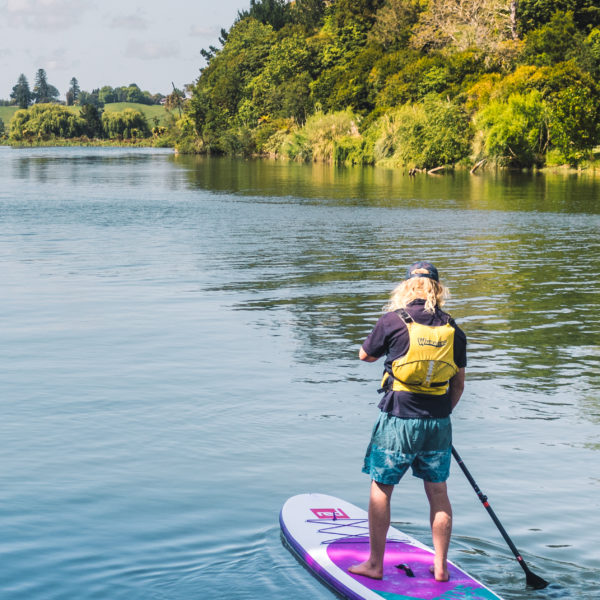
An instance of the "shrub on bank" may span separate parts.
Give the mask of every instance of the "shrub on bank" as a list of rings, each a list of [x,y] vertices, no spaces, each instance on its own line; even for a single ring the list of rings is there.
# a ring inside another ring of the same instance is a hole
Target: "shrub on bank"
[[[133,139],[149,137],[151,134],[146,118],[142,112],[128,108],[122,111],[108,112],[104,112],[101,117],[103,129],[106,137],[110,139]]]
[[[493,101],[478,114],[476,123],[482,134],[479,138],[483,144],[477,149],[479,156],[491,158],[500,166],[527,167],[539,166],[543,164],[548,144],[547,106],[540,92],[534,90],[524,94],[516,93],[510,96],[507,101]]]
[[[404,105],[383,115],[373,126],[376,130],[373,154],[375,162],[382,162],[395,165],[401,165],[429,169],[446,165],[454,165],[470,155],[472,134],[468,116],[459,106],[451,102],[433,97],[429,97],[420,103]]]
[[[355,155],[362,142],[358,127],[358,119],[351,110],[347,110],[327,114],[318,112],[308,118],[304,126],[289,133],[283,141],[279,152],[281,156],[294,160],[303,161],[318,161],[333,162],[343,157],[345,161],[351,154]]]
[[[15,141],[29,141],[40,140],[44,141],[54,138],[76,138],[86,133],[86,123],[84,119],[64,106],[56,104],[37,104],[27,109],[18,110],[11,119],[9,137]]]

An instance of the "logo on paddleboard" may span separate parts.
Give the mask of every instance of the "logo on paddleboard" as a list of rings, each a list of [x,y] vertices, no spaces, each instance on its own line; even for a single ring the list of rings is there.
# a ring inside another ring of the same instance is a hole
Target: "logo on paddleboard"
[[[318,519],[335,519],[333,520],[342,519],[351,519],[342,509],[338,508],[312,508],[311,511]]]

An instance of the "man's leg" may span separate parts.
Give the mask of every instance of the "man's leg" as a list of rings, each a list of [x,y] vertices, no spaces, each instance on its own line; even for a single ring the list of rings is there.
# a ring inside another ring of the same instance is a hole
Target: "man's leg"
[[[447,492],[447,487],[445,482],[432,482],[424,481],[425,489],[430,505],[430,518],[435,555],[434,568],[433,572],[436,580],[441,581],[447,581],[449,577],[447,566],[447,559],[452,527],[452,511]]]
[[[362,575],[376,579],[381,579],[383,576],[383,563],[387,534],[390,524],[391,515],[390,502],[394,486],[380,483],[372,480],[368,513],[369,517],[370,549],[370,557],[364,562],[350,567],[349,571],[356,574]]]

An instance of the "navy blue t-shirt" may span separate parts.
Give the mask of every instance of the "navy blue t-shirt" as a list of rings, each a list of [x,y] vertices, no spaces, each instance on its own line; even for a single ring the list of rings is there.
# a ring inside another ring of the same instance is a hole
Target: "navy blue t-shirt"
[[[363,349],[368,355],[378,358],[386,355],[384,367],[386,371],[391,372],[391,365],[394,360],[406,354],[409,348],[409,333],[406,325],[396,312],[387,312],[379,319],[374,328],[362,345]],[[379,404],[381,411],[390,413],[395,416],[405,418],[445,418],[451,413],[451,402],[449,393],[439,396],[435,396],[404,391],[387,391]],[[416,323],[432,326],[442,326],[448,323],[451,316],[437,308],[433,314],[424,310],[425,300],[418,299],[407,305],[406,310]],[[467,339],[463,331],[455,324],[454,347],[454,361],[459,368],[465,368],[467,363],[466,352]]]

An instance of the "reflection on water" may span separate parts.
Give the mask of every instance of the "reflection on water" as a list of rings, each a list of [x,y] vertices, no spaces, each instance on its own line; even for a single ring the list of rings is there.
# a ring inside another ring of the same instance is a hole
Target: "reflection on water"
[[[318,163],[308,165],[291,162],[260,160],[243,161],[232,159],[180,156],[174,156],[172,160],[186,170],[190,183],[202,189],[258,196],[265,202],[286,196],[308,200],[315,199],[331,201],[338,205],[363,204],[366,200],[370,206],[406,207],[453,208],[468,210],[528,211],[600,214],[600,180],[591,176],[559,173],[555,174],[536,175],[506,172],[483,173],[475,175],[460,171],[443,175],[420,175],[410,178],[403,169],[363,167],[347,168]]]
[[[0,148],[0,257],[4,272],[3,325],[2,463],[0,554],[6,575],[0,593],[12,598],[265,598],[331,598],[329,591],[306,575],[280,547],[276,514],[287,496],[312,489],[342,495],[364,507],[367,487],[359,468],[374,415],[379,365],[361,365],[355,355],[407,265],[420,257],[433,261],[453,292],[448,308],[469,335],[468,387],[454,420],[459,449],[534,570],[554,584],[542,597],[596,599],[600,555],[588,514],[598,508],[598,471],[600,290],[598,182],[586,177],[464,173],[411,177],[399,170],[171,156],[168,152],[97,149],[50,149],[18,151]],[[452,475],[457,534],[451,557],[510,599],[529,600],[517,565],[464,481]],[[421,488],[407,481],[393,507],[402,528],[429,543]]]

